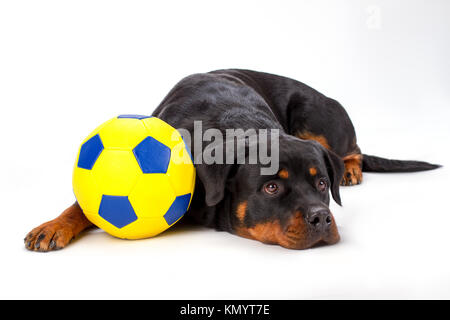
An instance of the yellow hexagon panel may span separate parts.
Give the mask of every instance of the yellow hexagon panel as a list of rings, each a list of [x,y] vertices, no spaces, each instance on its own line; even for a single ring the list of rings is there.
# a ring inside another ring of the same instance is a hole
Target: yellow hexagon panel
[[[172,149],[174,146],[183,141],[181,136],[177,130],[165,122],[155,117],[147,118],[142,120],[142,121],[147,129],[148,134],[154,138],[168,147]]]
[[[163,217],[158,218],[153,218],[139,219],[135,222],[121,229],[120,237],[127,239],[139,239],[151,237],[155,236],[166,230],[169,226]]]
[[[96,128],[83,140],[82,144],[83,144],[88,140],[97,134],[98,134],[100,130],[116,119],[117,118],[113,118],[109,120],[100,125]]]
[[[106,231],[113,236],[124,239],[128,239],[132,240],[137,239],[141,239],[155,236],[167,229],[169,226],[163,217],[155,218],[139,219],[120,229],[111,224],[98,215],[94,214],[87,213],[86,216],[93,224]]]
[[[79,168],[76,165],[73,174],[73,190],[78,203],[82,209],[84,213],[88,212],[93,213],[97,213],[99,208],[100,203],[102,196],[101,192],[99,191],[95,181],[92,176],[90,170]]]
[[[131,150],[147,136],[147,131],[142,121],[138,119],[122,118],[113,118],[104,126],[99,130],[100,137],[106,149],[116,149]]]
[[[174,194],[173,189],[166,175],[164,174],[144,174],[139,179],[128,198],[135,212],[139,219],[144,218],[148,218],[163,217],[172,204],[176,197]]]
[[[136,160],[132,151],[116,150],[111,150],[105,149],[99,156],[92,170],[92,175],[95,180],[98,187],[101,192],[106,195],[127,196],[135,185],[140,175],[142,175],[141,170]]]

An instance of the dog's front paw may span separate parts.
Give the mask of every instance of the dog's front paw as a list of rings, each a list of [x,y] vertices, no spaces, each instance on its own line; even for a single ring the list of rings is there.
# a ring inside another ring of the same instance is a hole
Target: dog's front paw
[[[24,240],[25,243],[25,247],[29,250],[44,252],[61,249],[65,247],[74,237],[73,231],[73,227],[66,223],[62,223],[58,221],[53,220],[43,224],[28,233]]]

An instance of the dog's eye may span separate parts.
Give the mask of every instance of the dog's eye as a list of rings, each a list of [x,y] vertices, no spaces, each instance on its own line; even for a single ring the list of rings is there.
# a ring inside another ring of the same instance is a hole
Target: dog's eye
[[[324,178],[322,178],[317,181],[317,188],[320,192],[324,192],[327,191],[328,187],[328,183],[326,179]]]
[[[265,184],[263,188],[264,192],[265,192],[270,195],[274,195],[274,194],[278,193],[279,189],[279,187],[277,183],[273,182],[269,182]]]

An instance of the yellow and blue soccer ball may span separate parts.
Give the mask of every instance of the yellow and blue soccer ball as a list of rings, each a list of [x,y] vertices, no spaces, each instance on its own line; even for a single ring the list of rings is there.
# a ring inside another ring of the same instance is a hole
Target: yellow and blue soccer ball
[[[134,115],[121,115],[106,122],[93,131],[81,144],[73,172],[73,188],[77,201],[88,219],[95,225],[114,236],[127,239],[140,239],[154,236],[164,231],[178,221],[188,209],[192,198],[195,182],[195,170],[190,152],[178,131],[163,121],[155,117]]]

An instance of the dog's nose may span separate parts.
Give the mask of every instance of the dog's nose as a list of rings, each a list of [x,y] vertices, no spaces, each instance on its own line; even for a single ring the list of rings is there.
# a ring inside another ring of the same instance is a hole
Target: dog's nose
[[[331,226],[332,222],[332,219],[330,211],[326,208],[319,206],[318,207],[314,207],[309,210],[308,211],[305,218],[306,222],[313,228],[318,231],[322,231],[326,229]]]

